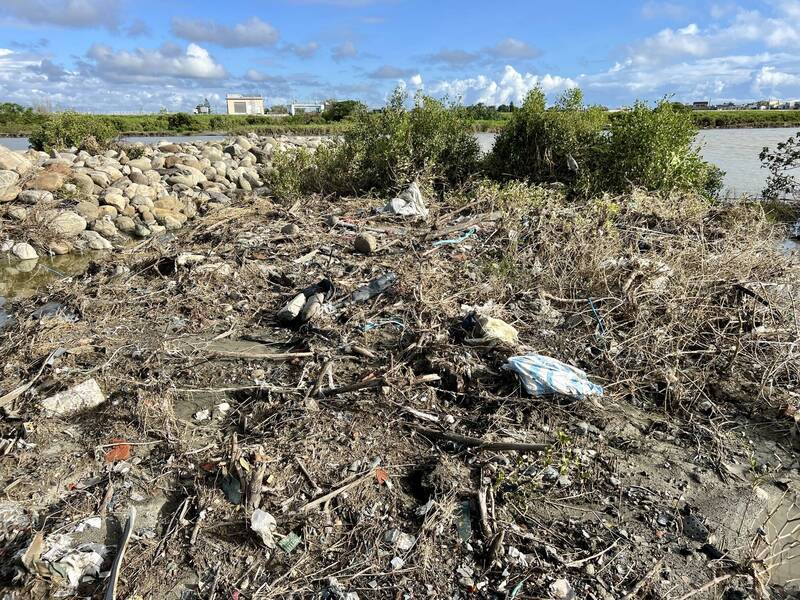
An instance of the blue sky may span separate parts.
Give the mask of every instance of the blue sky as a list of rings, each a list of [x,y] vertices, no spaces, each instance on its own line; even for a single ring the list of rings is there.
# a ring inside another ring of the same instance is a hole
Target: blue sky
[[[470,103],[519,103],[531,88],[540,84],[552,99],[567,87],[581,86],[588,102],[619,106],[672,94],[679,100],[742,101],[763,98],[800,99],[800,0],[685,2],[679,0],[605,3],[575,0],[571,2],[438,0],[265,0],[242,2],[192,0],[0,0],[0,100],[101,112],[125,112],[189,110],[206,96],[219,109],[226,93],[261,93],[269,106],[295,100],[358,98],[373,106],[381,105],[396,85]]]

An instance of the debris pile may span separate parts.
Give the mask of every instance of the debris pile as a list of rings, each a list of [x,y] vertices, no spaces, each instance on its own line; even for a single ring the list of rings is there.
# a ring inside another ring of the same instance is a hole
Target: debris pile
[[[747,205],[712,207],[693,199],[652,198],[639,194],[575,206],[554,189],[483,186],[471,194],[436,198],[415,187],[388,213],[387,198],[307,199],[288,206],[263,193],[239,195],[195,215],[195,224],[92,261],[83,275],[57,279],[32,297],[8,299],[0,349],[0,486],[0,583],[21,598],[64,595],[171,598],[677,598],[739,590],[782,597],[782,582],[770,576],[775,546],[761,532],[797,492],[800,473],[791,435],[800,370],[796,356],[798,265],[775,244],[775,231]]]

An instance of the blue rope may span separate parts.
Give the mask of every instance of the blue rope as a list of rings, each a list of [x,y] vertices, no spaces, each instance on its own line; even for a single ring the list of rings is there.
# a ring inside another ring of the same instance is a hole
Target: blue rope
[[[438,247],[444,245],[453,245],[458,244],[466,240],[477,232],[477,228],[473,227],[466,232],[458,238],[452,239],[440,240],[432,243],[434,247]]]

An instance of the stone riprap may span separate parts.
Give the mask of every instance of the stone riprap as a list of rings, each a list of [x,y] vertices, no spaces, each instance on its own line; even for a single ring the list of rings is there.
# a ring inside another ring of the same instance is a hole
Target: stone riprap
[[[273,169],[272,159],[276,151],[303,148],[313,152],[324,142],[324,138],[307,136],[258,136],[251,134],[218,141],[124,145],[97,155],[75,149],[48,153],[35,151],[15,152],[0,146],[0,218],[10,224],[0,241],[10,257],[21,258],[12,248],[23,248],[25,256],[32,257],[28,247],[40,256],[119,248],[134,240],[185,227],[197,216],[229,203],[234,195],[261,190]]]

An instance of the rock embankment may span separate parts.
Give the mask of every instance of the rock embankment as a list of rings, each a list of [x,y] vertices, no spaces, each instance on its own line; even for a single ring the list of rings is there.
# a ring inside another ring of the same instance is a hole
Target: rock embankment
[[[229,203],[233,196],[262,188],[266,179],[273,171],[272,157],[276,151],[302,147],[313,152],[324,140],[318,137],[259,137],[252,134],[221,141],[201,141],[179,144],[163,142],[153,146],[138,144],[121,146],[96,155],[75,149],[59,152],[14,152],[0,145],[0,213],[5,225],[0,251],[19,260],[34,260],[41,255],[114,249],[158,233],[183,228],[198,215]]]

